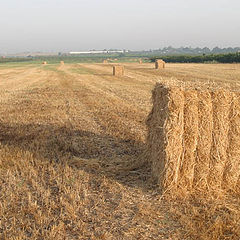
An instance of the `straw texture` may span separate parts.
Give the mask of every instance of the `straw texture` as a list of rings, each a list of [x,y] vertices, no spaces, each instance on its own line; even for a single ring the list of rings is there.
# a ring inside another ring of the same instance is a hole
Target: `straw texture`
[[[210,157],[212,142],[213,120],[213,110],[211,94],[209,91],[198,91],[198,116],[202,116],[198,118],[198,132],[197,149],[196,164],[194,168],[194,187],[199,188],[206,190],[208,185],[207,180],[209,173]]]
[[[240,94],[234,93],[233,92],[233,96],[231,104],[231,108],[229,118],[230,123],[229,132],[228,136],[229,142],[227,153],[227,160],[225,168],[224,179],[224,187],[234,189],[238,188],[240,188],[239,184],[240,184],[239,178],[240,180]]]

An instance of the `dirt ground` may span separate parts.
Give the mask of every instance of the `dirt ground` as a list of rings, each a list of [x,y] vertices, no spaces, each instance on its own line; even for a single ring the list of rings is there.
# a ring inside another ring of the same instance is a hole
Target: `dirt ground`
[[[152,107],[151,92],[156,82],[175,79],[195,81],[202,83],[212,82],[216,84],[229,83],[238,88],[240,81],[240,64],[168,64],[165,70],[155,70],[153,64],[124,63],[126,74],[122,77],[112,76],[112,64],[86,64],[44,65],[9,64],[0,66],[0,235],[0,239],[145,239],[239,239],[240,226],[237,221],[240,210],[237,203],[233,214],[230,210],[228,219],[224,214],[222,226],[218,221],[221,217],[219,210],[228,200],[214,202],[215,209],[210,203],[198,202],[180,202],[162,197],[151,179],[150,167],[147,163],[145,151],[146,126],[145,121]],[[232,232],[230,227],[236,227]],[[203,230],[199,233],[198,228]]]

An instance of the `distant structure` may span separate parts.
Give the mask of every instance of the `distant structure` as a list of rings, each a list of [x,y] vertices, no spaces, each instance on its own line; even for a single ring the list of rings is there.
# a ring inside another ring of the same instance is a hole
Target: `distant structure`
[[[105,64],[109,63],[108,62],[108,60],[104,59],[103,62]]]
[[[156,59],[155,64],[155,68],[158,69],[164,69],[165,67],[165,62],[161,59]]]
[[[74,55],[89,54],[104,54],[119,53],[126,53],[130,51],[127,50],[93,50],[89,51],[85,51],[73,52],[69,52],[70,55]]]
[[[142,59],[139,59],[139,64],[142,64]]]
[[[47,65],[47,62],[45,61],[41,63],[44,65]]]
[[[123,76],[124,74],[124,66],[120,65],[117,65],[113,66],[113,75],[116,76]]]

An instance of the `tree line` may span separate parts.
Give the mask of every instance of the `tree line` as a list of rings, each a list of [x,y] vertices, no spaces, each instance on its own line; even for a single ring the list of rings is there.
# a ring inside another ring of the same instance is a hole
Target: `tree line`
[[[32,61],[32,58],[26,58],[12,57],[9,57],[5,58],[0,58],[0,63],[10,63],[14,62],[12,63],[17,62],[25,62]]]
[[[194,56],[190,55],[181,55],[163,56],[159,56],[151,57],[150,60],[151,62],[155,62],[156,59],[162,59],[166,62],[173,63],[209,63],[213,62],[220,63],[240,63],[240,52],[236,53],[222,54],[216,54],[204,55],[206,54]]]

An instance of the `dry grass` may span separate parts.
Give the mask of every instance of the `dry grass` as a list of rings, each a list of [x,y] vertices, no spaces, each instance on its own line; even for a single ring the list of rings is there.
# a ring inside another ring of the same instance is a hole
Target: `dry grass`
[[[184,71],[184,77],[198,76],[201,81],[213,79],[221,81],[229,81],[233,79],[238,84],[240,68],[238,65],[216,65],[214,70],[213,65],[171,65],[162,73],[154,71],[151,64],[125,64],[125,77],[112,78],[112,65],[94,64],[69,65],[45,67],[37,66],[29,68],[25,67],[1,68],[0,75],[0,194],[0,239],[7,239],[239,239],[240,206],[238,193],[209,198],[207,195],[191,196],[187,199],[174,199],[169,196],[162,197],[158,191],[152,184],[150,168],[148,164],[144,164],[146,128],[145,121],[151,108],[151,90],[157,81],[169,80],[176,75],[181,79]],[[235,172],[238,153],[229,148],[229,152],[235,160],[229,171]],[[238,109],[238,100],[234,99],[230,113],[233,117]],[[234,135],[230,133],[232,144],[237,144]],[[230,127],[229,132],[239,131],[236,124],[236,128]],[[85,71],[71,71],[80,67]],[[231,120],[236,123],[240,120],[236,117]],[[206,131],[212,126],[207,126],[201,131]],[[202,101],[208,101],[205,96]],[[208,112],[203,107],[202,112]],[[204,73],[208,72],[207,78]]]

